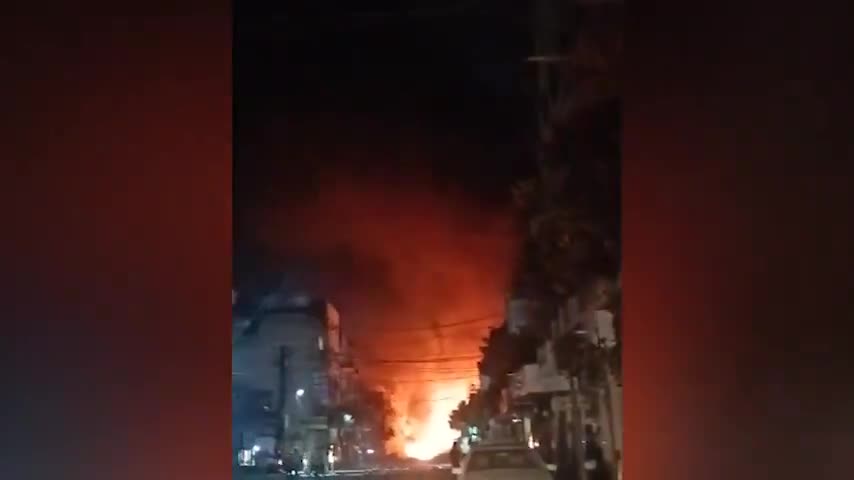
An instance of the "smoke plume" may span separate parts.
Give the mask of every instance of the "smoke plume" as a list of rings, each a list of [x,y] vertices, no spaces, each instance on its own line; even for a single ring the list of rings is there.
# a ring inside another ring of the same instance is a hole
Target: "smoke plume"
[[[516,245],[510,213],[484,207],[463,190],[437,185],[425,171],[412,170],[409,174],[366,173],[338,168],[313,177],[313,194],[308,201],[265,211],[259,219],[261,236],[266,246],[286,258],[300,258],[304,264],[302,281],[334,303],[341,314],[343,330],[352,341],[361,376],[374,384],[385,386],[393,395],[393,406],[399,417],[397,442],[393,447],[399,450],[407,435],[418,437],[436,402],[454,406],[476,378],[476,357],[479,346],[490,325],[500,324],[505,294]],[[452,399],[436,395],[447,390]],[[450,328],[437,328],[448,323],[457,325]],[[427,358],[435,363],[417,363]]]

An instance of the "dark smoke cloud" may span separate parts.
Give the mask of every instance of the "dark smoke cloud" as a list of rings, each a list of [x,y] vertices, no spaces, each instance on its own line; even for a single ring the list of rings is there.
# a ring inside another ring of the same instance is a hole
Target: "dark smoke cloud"
[[[444,331],[439,335],[429,331],[404,335],[382,334],[382,330],[406,327],[425,327],[479,317],[501,311],[516,244],[509,212],[485,208],[463,191],[437,186],[422,174],[361,174],[341,169],[319,175],[318,190],[310,202],[267,210],[260,219],[261,237],[268,248],[279,253],[284,258],[298,258],[303,266],[301,280],[316,292],[328,297],[341,310],[343,326],[359,347],[359,351],[389,358],[408,358],[470,355],[477,352],[479,338],[486,325]],[[383,371],[402,370],[417,374],[432,367],[420,365],[416,368],[372,367]]]
[[[511,269],[517,248],[512,212],[496,208],[496,198],[510,199],[509,184],[502,197],[500,180],[479,179],[497,170],[490,168],[490,156],[460,140],[436,134],[424,134],[425,126],[331,120],[327,124],[314,118],[283,130],[285,139],[271,131],[256,150],[285,160],[243,170],[242,189],[268,192],[255,204],[246,200],[244,223],[277,262],[274,269],[288,272],[291,285],[326,297],[339,309],[345,333],[353,340],[362,378],[389,390],[399,416],[415,422],[428,416],[437,384],[423,381],[451,379],[457,383],[475,380],[476,360],[426,364],[379,364],[375,360],[452,357],[475,354],[491,323],[482,322],[450,329],[432,330],[428,327],[502,313]],[[461,186],[460,178],[481,191],[474,193]],[[317,132],[327,132],[335,141],[324,142]],[[415,332],[391,332],[411,328],[423,329]],[[502,320],[498,315],[491,320],[496,324]]]

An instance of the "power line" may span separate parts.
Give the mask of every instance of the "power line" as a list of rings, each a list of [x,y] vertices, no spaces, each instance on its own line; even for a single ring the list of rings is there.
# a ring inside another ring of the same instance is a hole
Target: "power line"
[[[418,380],[454,379],[462,377],[465,378],[479,378],[480,374],[477,372],[457,372],[455,373],[438,373],[415,375],[387,375],[365,376],[364,378],[378,381],[391,380],[409,380],[413,381]]]
[[[380,360],[370,363],[367,362],[362,364],[361,369],[366,371],[373,370],[379,370],[399,372],[426,373],[456,372],[469,371],[475,371],[479,369],[473,360],[464,359],[428,360],[400,360],[392,359],[390,360]]]
[[[463,366],[459,368],[409,368],[397,370],[394,371],[399,371],[402,373],[411,374],[434,373],[454,373],[458,374],[478,371],[478,368],[474,365],[470,366]]]
[[[457,381],[467,380],[471,380],[471,377],[455,377],[451,378],[439,379],[417,380],[400,380],[395,383],[420,384],[426,384],[445,383]],[[476,382],[470,382],[473,384]]]
[[[472,380],[476,380],[476,376],[472,375],[473,376],[457,377],[436,378],[422,379],[380,379],[383,380],[387,380],[395,384],[421,384],[440,383],[444,383],[463,380],[470,380],[472,384],[477,383]],[[377,383],[382,383],[381,381]]]
[[[369,381],[373,383],[386,383],[390,382],[395,383],[401,382],[412,383],[424,382],[443,381],[448,381],[464,379],[479,379],[479,373],[471,372],[462,372],[455,374],[436,374],[413,376],[373,376],[365,377],[364,381]]]
[[[456,397],[440,397],[442,398],[423,399],[406,402],[407,406],[417,405],[427,403],[434,403],[451,400],[455,400]]]
[[[443,363],[459,362],[475,360],[481,358],[481,355],[471,355],[473,356],[450,357],[426,359],[398,359],[392,360],[384,359],[370,360],[369,363],[390,364],[420,364]]]
[[[474,372],[479,370],[474,366],[469,367],[457,368],[407,368],[405,372],[414,374],[425,373],[455,373]]]
[[[487,315],[445,324],[438,324],[429,326],[395,329],[386,329],[384,328],[377,332],[365,332],[365,334],[375,336],[390,333],[406,333],[413,332],[432,331],[440,329],[457,327],[460,326],[486,322],[503,316],[502,312]],[[350,332],[348,335],[352,335]]]
[[[392,375],[387,375],[367,376],[364,378],[370,378],[376,380],[384,380],[388,379],[393,380],[411,380],[434,379],[450,379],[463,377],[466,378],[479,378],[479,372],[458,372],[456,373],[450,373],[444,374],[438,373],[434,374],[414,375],[400,375],[396,376]]]
[[[370,373],[366,372],[361,376],[387,377],[404,378],[416,378],[426,376],[451,375],[478,375],[481,373],[476,369],[458,369],[456,370],[426,370],[410,372],[380,372]]]
[[[361,360],[360,365],[366,367],[371,367],[388,363],[415,363],[415,365],[406,369],[410,371],[425,370],[449,370],[470,368],[474,369],[476,363],[472,361],[481,358],[481,355],[471,355],[473,356],[451,357],[439,357],[427,358],[429,357],[403,359],[395,358],[390,358],[380,359],[374,358]],[[457,364],[446,364],[450,362],[463,362],[463,365]]]
[[[369,356],[371,357],[360,359],[368,363],[404,362],[408,362],[412,361],[418,363],[443,362],[447,361],[468,360],[477,359],[482,357],[482,353],[473,353],[469,354],[461,353],[456,355],[451,355],[431,357],[426,356],[420,357],[416,357],[405,359],[385,359]]]

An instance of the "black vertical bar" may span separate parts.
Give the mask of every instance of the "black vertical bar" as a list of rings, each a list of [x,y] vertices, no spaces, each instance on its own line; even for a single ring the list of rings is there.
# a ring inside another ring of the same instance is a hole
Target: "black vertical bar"
[[[277,416],[277,442],[281,445],[285,437],[284,416],[286,406],[287,386],[288,360],[288,350],[286,346],[280,346],[279,351],[278,366],[279,372],[278,393],[277,404],[275,409]]]

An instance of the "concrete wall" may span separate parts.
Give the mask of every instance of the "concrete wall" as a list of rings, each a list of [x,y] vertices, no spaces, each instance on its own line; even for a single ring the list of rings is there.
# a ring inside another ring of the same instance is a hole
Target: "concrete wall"
[[[259,389],[273,391],[273,405],[279,404],[279,356],[281,347],[286,347],[289,353],[284,403],[289,414],[311,414],[311,405],[322,402],[324,392],[315,385],[317,378],[327,374],[326,352],[319,349],[318,338],[325,338],[326,330],[322,320],[305,314],[286,313],[265,315],[261,320],[256,332],[243,337],[233,348],[233,362],[232,369],[235,376],[235,383],[243,384]],[[297,405],[296,399],[296,391],[301,388],[305,390],[305,394]]]
[[[233,385],[236,390],[243,388],[270,392],[270,421],[285,428],[285,444],[281,446],[289,451],[295,446],[305,453],[324,450],[333,439],[334,429],[330,429],[326,419],[330,407],[337,407],[344,396],[341,387],[349,384],[356,385],[355,370],[346,361],[347,343],[341,332],[339,314],[329,302],[314,302],[309,298],[287,298],[280,294],[273,294],[264,299],[250,322],[235,322],[232,358]],[[283,392],[281,378],[282,352],[283,346],[287,354],[286,359],[287,365]],[[253,433],[258,429],[242,422],[232,428]],[[284,406],[280,417],[275,412],[280,404]]]

